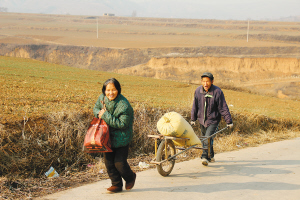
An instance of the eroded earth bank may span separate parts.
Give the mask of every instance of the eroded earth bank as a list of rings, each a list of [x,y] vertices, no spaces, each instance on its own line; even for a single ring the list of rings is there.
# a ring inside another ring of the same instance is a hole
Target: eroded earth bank
[[[181,47],[173,48],[135,48],[121,49],[94,47],[72,46],[46,45],[30,45],[0,44],[0,55],[35,59],[48,62],[86,69],[117,72],[117,73],[162,79],[166,79],[185,82],[196,84],[200,83],[199,77],[205,71],[211,71],[216,77],[216,83],[224,87],[228,87],[275,96],[282,98],[287,98],[298,99],[300,96],[298,89],[300,84],[300,71],[298,54],[299,56],[300,47],[214,47],[209,46],[194,48],[185,48]]]

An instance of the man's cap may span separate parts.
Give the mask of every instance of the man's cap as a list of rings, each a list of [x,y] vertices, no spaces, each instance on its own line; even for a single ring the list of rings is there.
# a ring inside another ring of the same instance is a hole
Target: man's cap
[[[211,80],[215,80],[214,79],[213,75],[209,72],[207,72],[203,73],[203,75],[201,77],[201,78],[206,77],[210,78]]]

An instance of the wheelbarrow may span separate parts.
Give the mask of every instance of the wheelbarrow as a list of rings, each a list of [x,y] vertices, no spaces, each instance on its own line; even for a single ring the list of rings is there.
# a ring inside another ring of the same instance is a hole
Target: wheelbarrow
[[[187,141],[191,139],[187,138],[184,138],[176,137],[161,135],[148,135],[149,138],[151,138],[155,139],[155,156],[154,160],[151,161],[150,164],[155,164],[158,171],[160,175],[164,176],[168,176],[172,171],[174,167],[175,163],[176,157],[177,156],[183,153],[192,149],[195,149],[208,150],[208,155],[210,155],[210,151],[211,139],[217,134],[227,129],[229,127],[225,127],[208,137],[203,136],[199,137],[201,143],[206,140],[208,141],[208,148],[198,147],[198,144],[193,145],[186,148],[182,147],[175,147],[173,140],[180,140]],[[158,147],[158,139],[162,140]],[[180,152],[176,153],[176,149],[181,150]]]

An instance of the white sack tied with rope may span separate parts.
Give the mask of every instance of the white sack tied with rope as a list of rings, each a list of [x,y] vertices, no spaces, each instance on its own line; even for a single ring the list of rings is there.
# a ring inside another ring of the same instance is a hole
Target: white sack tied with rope
[[[191,140],[173,140],[174,144],[178,146],[191,146],[197,144],[201,144],[201,142],[199,138],[198,138],[190,124],[178,113],[174,112],[170,112],[165,114],[161,117],[157,123],[157,128],[160,133],[165,136],[169,136],[183,138],[188,138]]]

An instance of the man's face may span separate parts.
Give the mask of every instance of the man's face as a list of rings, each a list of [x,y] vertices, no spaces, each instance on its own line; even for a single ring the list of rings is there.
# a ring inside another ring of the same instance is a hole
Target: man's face
[[[213,83],[213,79],[212,81],[211,79],[207,77],[203,77],[201,81],[202,84],[205,91],[208,92],[208,91]]]

